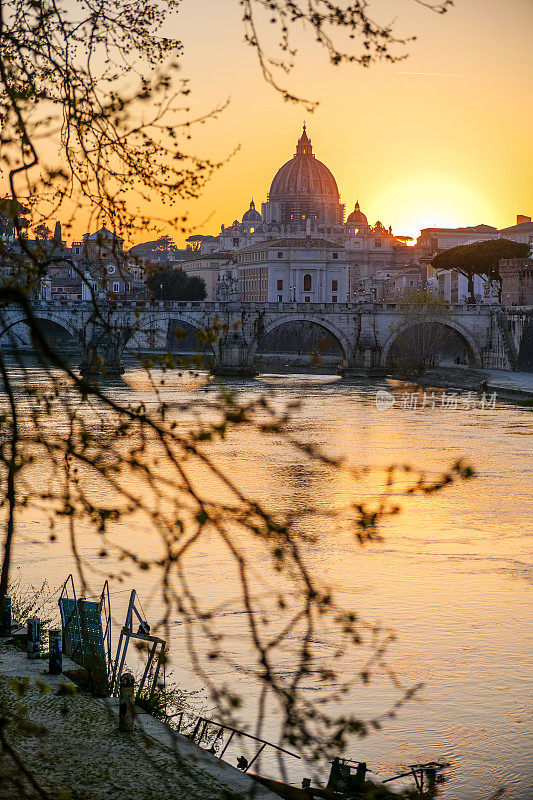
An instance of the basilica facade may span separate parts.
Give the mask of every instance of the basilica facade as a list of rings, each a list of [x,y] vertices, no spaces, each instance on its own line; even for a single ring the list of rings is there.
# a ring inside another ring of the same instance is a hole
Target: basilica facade
[[[380,222],[370,225],[358,202],[346,219],[336,180],[329,168],[316,157],[305,124],[293,157],[280,167],[272,181],[267,199],[258,211],[253,199],[241,219],[228,226],[223,225],[217,236],[192,236],[189,241],[196,249],[193,257],[197,271],[203,260],[211,263],[216,254],[224,255],[226,263],[219,273],[215,295],[208,299],[281,302],[343,302],[371,297],[371,286],[413,263],[413,251],[402,238],[396,236]]]

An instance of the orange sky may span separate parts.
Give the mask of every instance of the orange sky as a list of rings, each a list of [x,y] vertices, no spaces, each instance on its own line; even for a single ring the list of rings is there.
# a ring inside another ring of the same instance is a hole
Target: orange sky
[[[490,224],[500,227],[514,224],[517,213],[533,215],[533,46],[533,0],[456,0],[456,6],[446,15],[433,14],[413,0],[369,0],[374,18],[386,24],[395,18],[398,35],[417,34],[418,40],[408,46],[409,59],[393,65],[380,63],[365,70],[357,65],[331,66],[325,53],[308,37],[295,33],[299,51],[294,72],[281,78],[288,88],[320,102],[314,114],[287,102],[263,81],[254,51],[244,44],[239,0],[183,0],[179,11],[169,20],[163,32],[183,41],[182,75],[191,79],[193,114],[203,114],[229,99],[229,107],[217,118],[195,128],[189,151],[204,158],[223,159],[239,147],[238,152],[213,178],[201,197],[165,211],[155,199],[149,208],[154,217],[187,213],[194,232],[217,234],[221,225],[241,218],[252,197],[260,209],[277,169],[292,156],[305,119],[316,156],[332,170],[349,214],[357,198],[372,225],[379,219],[396,233],[417,236],[421,227]],[[87,215],[77,212],[68,239],[81,237],[87,228]],[[160,234],[148,228],[133,241],[146,241]],[[168,227],[164,230],[182,245],[184,236]]]
[[[216,233],[221,223],[229,224],[242,216],[252,195],[257,205],[264,201],[276,169],[292,156],[305,118],[317,157],[328,165],[335,177],[348,212],[357,198],[373,224],[378,218],[397,232],[416,236],[421,227],[433,225],[514,224],[516,213],[533,214],[533,50],[531,43],[533,4],[531,0],[456,0],[456,6],[444,17],[430,12],[410,0],[371,0],[375,17],[387,22],[396,16],[398,32],[417,35],[418,40],[409,47],[410,58],[395,65],[382,64],[364,70],[354,64],[335,69],[309,39],[299,39],[300,50],[295,71],[285,81],[293,89],[321,101],[314,115],[287,103],[262,81],[253,50],[243,45],[238,0],[185,0],[170,30],[185,43],[184,72],[192,79],[194,109],[204,111],[229,97],[232,103],[220,118],[195,131],[196,152],[222,158],[240,144],[241,150],[214,178],[200,199],[189,204],[190,217],[202,233]]]

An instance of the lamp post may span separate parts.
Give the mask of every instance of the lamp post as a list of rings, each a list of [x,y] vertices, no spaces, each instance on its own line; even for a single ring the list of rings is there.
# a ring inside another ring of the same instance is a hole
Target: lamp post
[[[164,284],[160,283],[160,301],[162,301],[162,297],[163,285]]]

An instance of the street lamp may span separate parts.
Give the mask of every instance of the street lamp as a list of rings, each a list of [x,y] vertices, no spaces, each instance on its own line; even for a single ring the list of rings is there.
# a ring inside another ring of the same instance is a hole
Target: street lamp
[[[162,297],[163,285],[164,284],[160,283],[160,299],[162,302]]]

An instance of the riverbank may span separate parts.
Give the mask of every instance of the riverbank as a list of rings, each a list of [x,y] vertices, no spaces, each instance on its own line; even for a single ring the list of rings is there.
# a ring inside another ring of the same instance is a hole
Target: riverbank
[[[479,393],[492,394],[496,391],[497,399],[524,404],[533,403],[533,373],[521,373],[482,369],[475,369],[465,366],[442,366],[427,371],[421,376],[404,373],[393,373],[386,378],[393,386],[397,383],[416,385],[424,389],[429,388],[437,388],[450,392],[457,391],[464,392],[471,391]]]
[[[11,717],[16,706],[23,714],[23,724],[19,726],[12,720],[4,730],[9,745],[31,777],[26,776],[10,755],[0,756],[0,798],[16,796],[16,781],[26,785],[28,798],[41,797],[38,786],[52,797],[67,800],[210,800],[243,800],[252,796],[256,800],[276,800],[277,796],[244,773],[193,743],[138,708],[135,731],[125,733],[118,730],[118,702],[117,698],[99,699],[82,692],[64,675],[48,675],[46,660],[27,660],[25,653],[0,639],[0,715]]]

